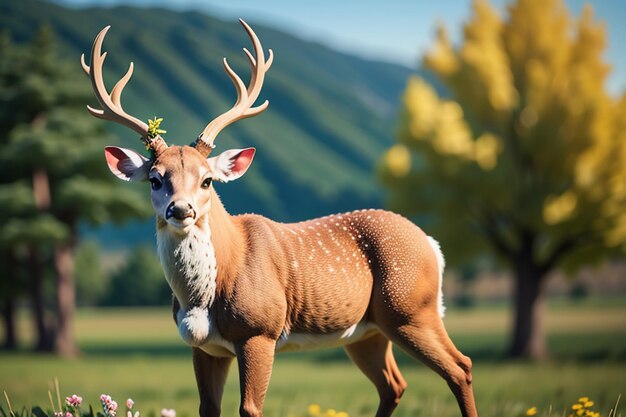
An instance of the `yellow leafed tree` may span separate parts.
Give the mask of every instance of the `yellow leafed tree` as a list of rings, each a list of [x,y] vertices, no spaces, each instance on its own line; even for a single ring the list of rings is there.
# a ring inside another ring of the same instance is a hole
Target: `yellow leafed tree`
[[[450,41],[444,28],[439,28],[434,46],[424,58],[424,66],[434,72],[445,88],[445,94],[438,94],[434,87],[418,77],[409,80],[404,94],[398,141],[381,159],[379,174],[390,190],[390,206],[408,215],[421,215],[431,233],[441,240],[451,261],[467,262],[484,253],[491,253],[509,265],[515,278],[515,320],[509,352],[511,356],[544,357],[547,353],[541,322],[543,307],[543,291],[547,274],[556,268],[574,270],[582,265],[626,252],[626,94],[618,99],[607,93],[604,84],[610,69],[601,56],[605,46],[605,27],[593,20],[592,6],[586,6],[580,17],[571,17],[561,0],[519,0],[508,8],[508,16],[503,20],[486,1],[475,1],[473,18],[464,27],[462,43],[456,48]]]

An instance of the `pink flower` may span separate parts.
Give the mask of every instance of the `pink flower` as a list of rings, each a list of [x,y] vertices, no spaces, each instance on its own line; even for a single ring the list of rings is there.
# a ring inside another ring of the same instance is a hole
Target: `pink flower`
[[[68,406],[74,407],[78,407],[81,405],[82,401],[82,397],[78,396],[74,394],[70,397],[66,397],[65,401]]]
[[[169,409],[163,408],[161,411],[161,417],[176,417],[176,411],[173,409]]]
[[[100,397],[100,398],[105,416],[110,417],[116,417],[116,411],[118,406],[116,402],[108,395],[104,394],[103,393]]]
[[[132,409],[133,405],[134,405],[134,401],[133,400],[129,398],[126,402],[126,406],[128,409]]]
[[[65,413],[65,417],[74,417],[72,413],[68,411],[68,412]]]

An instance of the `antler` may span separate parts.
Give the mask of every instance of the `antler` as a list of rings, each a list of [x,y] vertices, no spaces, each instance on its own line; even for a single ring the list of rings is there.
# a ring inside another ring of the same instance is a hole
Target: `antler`
[[[242,119],[254,116],[262,112],[268,107],[269,103],[267,100],[259,106],[252,107],[259,95],[263,84],[265,74],[269,69],[273,60],[273,51],[269,49],[269,55],[266,62],[262,46],[258,38],[254,32],[246,22],[241,19],[239,20],[247,32],[254,46],[254,51],[257,59],[245,48],[243,49],[249,59],[252,69],[250,82],[247,88],[241,79],[231,68],[225,57],[223,61],[225,71],[231,79],[237,91],[237,100],[231,109],[216,118],[209,123],[198,137],[193,146],[206,156],[208,156],[214,147],[213,143],[216,137],[222,129],[234,122]]]
[[[123,109],[121,102],[121,95],[124,88],[132,76],[133,70],[133,64],[131,61],[127,73],[118,81],[109,94],[106,89],[104,82],[102,69],[107,52],[102,53],[102,43],[110,26],[106,26],[96,37],[92,47],[90,65],[86,65],[85,60],[85,55],[81,54],[81,66],[85,72],[90,78],[94,92],[102,109],[97,109],[87,105],[88,112],[94,116],[103,119],[113,121],[130,128],[140,134],[143,140],[154,152],[156,156],[168,147],[161,135],[151,137],[149,133],[148,125],[142,121],[126,113]]]

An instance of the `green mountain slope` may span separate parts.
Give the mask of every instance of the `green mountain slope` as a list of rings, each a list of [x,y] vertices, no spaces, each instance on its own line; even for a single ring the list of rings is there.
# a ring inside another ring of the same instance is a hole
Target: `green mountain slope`
[[[287,34],[250,22],[266,48],[274,49],[275,58],[259,100],[270,100],[270,109],[255,118],[239,122],[223,131],[217,141],[217,152],[232,147],[256,146],[257,154],[251,171],[238,182],[217,187],[227,207],[232,213],[255,211],[286,222],[341,211],[380,205],[381,192],[372,172],[376,158],[392,142],[397,104],[410,70],[396,65],[368,61],[336,52],[318,44],[303,41]],[[242,47],[250,47],[247,35],[238,22],[225,22],[199,12],[178,12],[162,9],[142,9],[129,7],[72,9],[34,0],[0,1],[0,28],[8,30],[15,41],[27,41],[39,25],[46,23],[54,29],[61,44],[62,54],[78,66],[80,53],[89,54],[92,40],[103,26],[112,25],[103,48],[108,51],[105,74],[109,87],[124,73],[130,60],[135,62],[135,73],[124,93],[124,107],[130,113],[144,120],[156,115],[165,118],[166,139],[171,143],[190,143],[211,119],[229,108],[236,98],[234,88],[222,68],[221,59],[227,56],[232,67],[246,80],[250,71]],[[120,145],[137,148],[141,146],[131,131],[111,126],[120,138]],[[86,77],[76,82],[88,82]]]

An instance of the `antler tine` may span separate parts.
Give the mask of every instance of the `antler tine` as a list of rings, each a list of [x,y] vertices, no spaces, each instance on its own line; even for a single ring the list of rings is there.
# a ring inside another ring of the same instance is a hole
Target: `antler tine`
[[[233,83],[237,93],[237,100],[231,109],[217,117],[208,124],[199,136],[193,146],[195,147],[207,156],[214,147],[213,142],[222,129],[238,120],[254,116],[265,110],[269,104],[267,100],[263,103],[257,106],[253,106],[259,95],[263,84],[265,74],[269,69],[273,61],[273,53],[271,49],[268,51],[269,55],[267,61],[260,41],[254,32],[246,22],[241,19],[239,20],[248,34],[253,44],[256,58],[245,48],[243,49],[250,62],[251,68],[251,76],[249,85],[246,87],[242,80],[232,69],[225,58],[223,62],[225,71]]]
[[[103,65],[108,52],[102,52],[102,44],[110,26],[106,26],[96,37],[93,44],[91,54],[90,65],[85,64],[85,55],[81,54],[81,65],[84,71],[90,78],[95,95],[102,109],[97,109],[87,105],[88,111],[94,116],[103,119],[113,121],[129,128],[140,134],[142,138],[156,154],[168,147],[162,137],[150,138],[149,133],[148,125],[135,117],[130,115],[124,111],[121,102],[121,95],[124,88],[132,76],[134,67],[132,61],[126,73],[115,85],[109,94],[106,89],[103,78]]]

